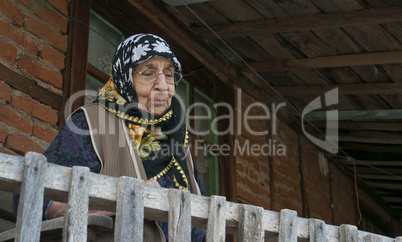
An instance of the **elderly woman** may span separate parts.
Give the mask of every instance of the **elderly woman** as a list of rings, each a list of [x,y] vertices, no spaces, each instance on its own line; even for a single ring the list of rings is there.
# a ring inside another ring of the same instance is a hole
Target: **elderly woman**
[[[82,107],[71,116],[60,130],[57,136],[44,154],[50,162],[66,166],[88,166],[92,172],[118,177],[123,176],[130,176],[142,179],[148,184],[158,186],[188,190],[197,194],[206,195],[187,145],[188,139],[184,113],[175,95],[175,88],[182,76],[182,67],[167,43],[160,37],[150,34],[137,34],[123,41],[117,48],[112,65],[112,76],[100,91],[97,100],[93,103]],[[148,241],[164,241],[168,231],[167,223],[160,222],[154,223],[146,221],[144,236]],[[43,219],[48,219],[63,216],[67,208],[66,204],[53,201],[45,201]],[[192,228],[192,241],[202,241],[204,234],[203,230]],[[113,216],[112,212],[91,210],[90,213],[94,213]],[[165,236],[158,231],[162,230]]]

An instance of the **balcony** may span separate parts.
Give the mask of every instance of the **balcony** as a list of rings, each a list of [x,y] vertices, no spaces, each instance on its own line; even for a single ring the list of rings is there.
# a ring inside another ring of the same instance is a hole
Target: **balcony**
[[[144,218],[150,220],[165,221],[169,223],[169,241],[190,241],[191,233],[191,226],[206,229],[206,241],[224,241],[226,234],[236,234],[239,241],[300,241],[396,241],[402,242],[402,237],[392,238],[357,230],[356,226],[350,225],[335,226],[326,224],[321,220],[298,217],[296,211],[284,209],[280,212],[265,210],[261,207],[230,202],[226,201],[226,197],[217,196],[205,197],[196,195],[176,189],[167,189],[145,185],[143,181],[128,177],[116,178],[88,172],[88,167],[77,167],[69,168],[47,163],[46,158],[38,153],[28,152],[25,157],[19,157],[4,154],[0,154],[0,191],[21,193],[18,216],[14,228],[12,223],[7,222],[10,227],[5,231],[0,231],[0,241],[15,239],[15,241],[40,241],[42,235],[50,235],[58,236],[64,241],[77,241],[102,240],[107,236],[115,241],[143,241],[143,234]],[[69,203],[65,217],[41,222],[43,198]],[[99,209],[117,212],[114,220],[109,217],[88,214],[88,207],[95,209]],[[55,235],[49,231],[59,231]]]

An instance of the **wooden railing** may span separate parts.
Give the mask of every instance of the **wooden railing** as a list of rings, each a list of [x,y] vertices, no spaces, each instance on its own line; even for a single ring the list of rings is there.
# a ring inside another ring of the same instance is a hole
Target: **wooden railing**
[[[290,241],[307,240],[320,242],[325,241],[402,241],[402,237],[392,238],[361,231],[352,225],[343,225],[339,226],[329,225],[320,220],[297,217],[296,211],[284,209],[279,213],[255,206],[239,204],[226,201],[225,197],[218,196],[204,197],[192,194],[176,189],[167,189],[145,185],[143,181],[128,177],[115,178],[89,172],[88,167],[77,167],[69,168],[47,163],[46,158],[38,153],[28,152],[25,157],[20,157],[0,154],[0,190],[21,194],[15,231],[0,233],[0,240],[11,234],[15,237],[16,241],[39,241],[43,227],[46,222],[41,222],[43,198],[51,199],[68,203],[68,210],[63,220],[63,241],[86,241],[88,237],[87,231],[88,219],[88,207],[116,212],[114,227],[114,241],[142,241],[143,235],[143,224],[144,218],[151,220],[165,221],[169,222],[169,241],[190,241],[191,227],[206,228],[206,241],[225,241],[225,234],[237,234],[238,241]]]

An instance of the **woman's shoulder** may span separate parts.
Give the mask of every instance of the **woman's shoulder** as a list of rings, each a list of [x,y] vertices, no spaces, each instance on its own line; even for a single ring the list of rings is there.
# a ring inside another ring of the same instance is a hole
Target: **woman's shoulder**
[[[89,129],[88,120],[88,118],[99,115],[99,110],[104,110],[104,108],[98,108],[101,107],[98,103],[91,103],[81,107],[75,111],[70,116],[67,120],[66,123],[69,127],[76,127],[82,129]]]
[[[84,112],[82,109],[79,109],[76,111],[67,119],[66,124],[68,126],[71,128],[76,128],[85,129],[85,130],[89,129],[88,123]],[[71,126],[72,125],[74,126]]]

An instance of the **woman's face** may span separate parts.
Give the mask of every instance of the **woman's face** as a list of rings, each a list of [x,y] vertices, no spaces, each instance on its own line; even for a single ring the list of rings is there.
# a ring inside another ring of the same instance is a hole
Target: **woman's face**
[[[148,69],[156,69],[158,73],[162,73],[167,70],[174,72],[174,67],[173,62],[164,57],[158,56],[150,59],[138,65],[133,72],[133,85],[137,95],[140,108],[152,114],[157,115],[161,115],[170,107],[172,98],[175,92],[175,86],[167,83],[163,74],[160,74],[157,79],[153,82],[146,81],[138,72],[144,71]]]

